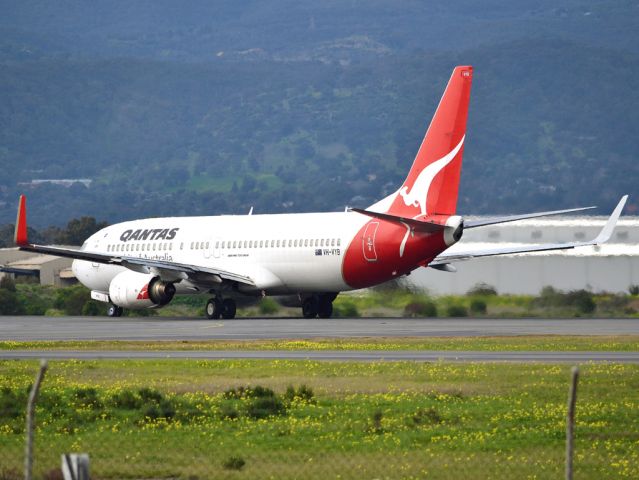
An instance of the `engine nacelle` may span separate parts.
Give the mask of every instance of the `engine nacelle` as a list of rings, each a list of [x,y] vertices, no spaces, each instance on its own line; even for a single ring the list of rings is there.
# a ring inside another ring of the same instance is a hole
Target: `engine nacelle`
[[[164,282],[158,277],[151,274],[146,274],[129,271],[125,271],[115,276],[109,286],[109,295],[112,302],[117,306],[134,309],[139,309],[153,307],[160,307],[169,303],[175,294],[176,290],[172,282]]]

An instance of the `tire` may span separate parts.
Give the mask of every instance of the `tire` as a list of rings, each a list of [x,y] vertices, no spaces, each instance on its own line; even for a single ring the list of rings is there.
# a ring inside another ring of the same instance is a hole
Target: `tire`
[[[318,313],[318,300],[314,295],[313,297],[309,297],[304,300],[302,304],[302,313],[303,317],[308,319],[315,318]]]
[[[123,313],[123,308],[115,305],[110,305],[107,310],[107,315],[110,317],[121,317]]]
[[[236,302],[230,298],[226,298],[222,303],[222,317],[225,319],[231,319],[235,318],[236,314]]]
[[[220,319],[222,312],[222,306],[221,302],[217,299],[208,299],[205,310],[207,319]]]

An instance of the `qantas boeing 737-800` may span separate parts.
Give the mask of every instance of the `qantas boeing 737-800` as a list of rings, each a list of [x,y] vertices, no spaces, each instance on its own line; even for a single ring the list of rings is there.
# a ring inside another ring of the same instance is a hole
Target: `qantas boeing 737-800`
[[[591,241],[514,247],[488,250],[447,252],[447,248],[460,240],[465,229],[535,217],[586,210],[581,208],[468,221],[455,214],[473,70],[469,65],[455,68],[406,179],[397,191],[366,209],[351,208],[339,213],[324,213],[152,218],[125,222],[106,227],[93,235],[78,249],[31,244],[27,239],[26,197],[20,196],[15,241],[21,250],[73,258],[73,270],[78,280],[90,289],[92,298],[109,303],[108,315],[120,317],[123,308],[138,309],[160,307],[169,303],[176,294],[210,294],[206,310],[207,318],[234,318],[237,300],[240,296],[288,295],[297,297],[305,318],[331,317],[333,301],[339,292],[369,287],[403,276],[422,266],[454,272],[453,262],[478,257],[572,248],[602,243],[608,240],[624,206],[627,196],[623,197],[599,235]]]

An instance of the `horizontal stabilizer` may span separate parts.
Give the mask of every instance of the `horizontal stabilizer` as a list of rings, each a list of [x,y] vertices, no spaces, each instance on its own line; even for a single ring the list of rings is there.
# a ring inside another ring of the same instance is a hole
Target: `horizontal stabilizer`
[[[391,222],[403,224],[411,227],[414,231],[432,233],[442,231],[447,227],[444,225],[439,223],[427,221],[423,221],[405,217],[382,213],[375,212],[368,210],[356,208],[351,208],[348,210],[371,217]]]
[[[591,206],[587,207],[568,209],[533,213],[500,217],[496,217],[476,220],[466,220],[463,227],[466,229],[496,224],[511,222],[526,219],[571,213],[588,210],[596,208],[595,206]]]
[[[437,256],[428,266],[432,267],[453,262],[482,257],[546,251],[570,249],[583,246],[599,245],[609,240],[627,200],[628,195],[624,195],[621,199],[597,237],[589,241],[538,245],[523,245],[515,247],[508,247],[469,251],[444,252]]]

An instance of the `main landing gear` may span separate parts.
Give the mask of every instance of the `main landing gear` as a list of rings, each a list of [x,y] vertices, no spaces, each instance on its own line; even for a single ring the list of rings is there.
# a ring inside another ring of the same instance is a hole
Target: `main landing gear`
[[[206,315],[208,319],[218,319],[222,318],[227,319],[233,319],[236,315],[236,303],[232,298],[221,299],[217,297],[208,300],[206,307]]]
[[[337,294],[321,294],[317,295],[313,295],[306,298],[302,301],[302,313],[304,318],[313,318],[317,317],[322,318],[331,318],[333,311],[333,300],[336,298]]]
[[[108,309],[107,310],[107,315],[110,317],[121,317],[123,313],[123,308],[115,305],[109,305]]]

